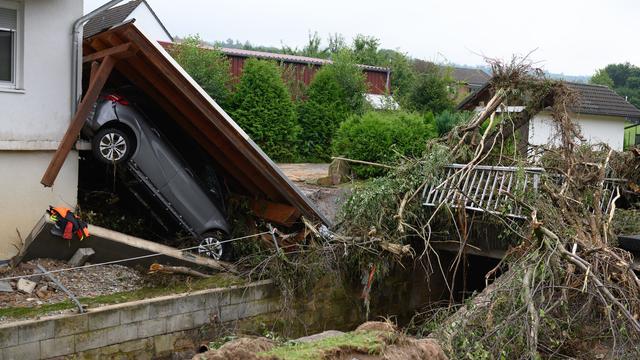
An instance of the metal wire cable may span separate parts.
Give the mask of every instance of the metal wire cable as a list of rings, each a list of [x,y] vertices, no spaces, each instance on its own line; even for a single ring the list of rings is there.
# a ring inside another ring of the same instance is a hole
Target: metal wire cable
[[[85,269],[102,266],[116,264],[136,260],[166,255],[162,253],[154,253],[150,254],[123,259],[115,260],[87,265],[53,270],[48,271],[49,274],[53,274],[68,271],[80,270]],[[210,246],[246,239],[272,233],[269,231],[265,231],[265,232],[224,240]],[[32,274],[1,278],[0,281],[17,280],[15,279],[35,277],[44,275],[41,273]],[[199,245],[191,247],[176,250],[180,251],[186,251],[198,248],[204,245]]]

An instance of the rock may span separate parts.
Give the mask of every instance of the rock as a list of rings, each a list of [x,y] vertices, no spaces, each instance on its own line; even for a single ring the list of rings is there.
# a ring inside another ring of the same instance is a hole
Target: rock
[[[18,281],[17,286],[17,290],[18,290],[27,294],[32,294],[37,284],[36,282],[22,278],[21,277]]]
[[[394,332],[396,331],[395,327],[391,324],[387,322],[368,321],[364,323],[357,327],[356,331],[377,331]]]
[[[50,293],[47,285],[43,285],[36,290],[36,296],[41,299],[47,299],[50,295]]]
[[[8,281],[0,281],[0,292],[13,292],[13,289],[11,285]]]
[[[95,254],[95,251],[91,248],[79,248],[68,262],[69,266],[76,267],[84,265],[91,256]]]

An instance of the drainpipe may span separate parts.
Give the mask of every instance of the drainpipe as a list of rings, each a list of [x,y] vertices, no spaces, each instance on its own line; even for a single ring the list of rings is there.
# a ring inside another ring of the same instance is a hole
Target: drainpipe
[[[112,0],[76,20],[73,25],[72,42],[72,76],[71,91],[72,89],[71,105],[72,115],[76,113],[77,106],[80,101],[82,93],[82,47],[83,27],[86,22],[100,14],[104,11],[114,6],[123,1],[124,0]]]
[[[389,95],[393,95],[391,94],[390,81],[390,77],[391,69],[389,68],[387,69],[386,80],[386,90]]]

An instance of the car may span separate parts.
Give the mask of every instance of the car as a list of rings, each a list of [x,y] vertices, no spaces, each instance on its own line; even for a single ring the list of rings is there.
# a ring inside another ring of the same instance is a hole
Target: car
[[[144,114],[142,110],[129,102],[126,98],[114,93],[106,93],[100,95],[86,121],[82,131],[83,136],[91,141],[92,154],[98,161],[115,166],[124,165],[142,186],[171,216],[179,225],[196,239],[197,253],[219,260],[229,260],[232,246],[227,241],[230,231],[222,201],[222,192],[219,184],[210,189],[205,188],[178,152],[171,143]]]

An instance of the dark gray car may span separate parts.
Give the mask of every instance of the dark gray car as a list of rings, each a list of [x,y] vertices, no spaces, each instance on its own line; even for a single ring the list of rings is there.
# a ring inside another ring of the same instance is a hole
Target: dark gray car
[[[230,252],[230,244],[222,242],[229,235],[229,226],[221,210],[209,196],[178,153],[145,116],[124,98],[114,94],[105,94],[99,98],[83,129],[83,134],[91,139],[93,155],[100,161],[112,165],[123,164],[165,208],[181,226],[199,240],[198,253],[217,259],[228,259]],[[209,191],[220,193],[221,189],[217,188]]]

